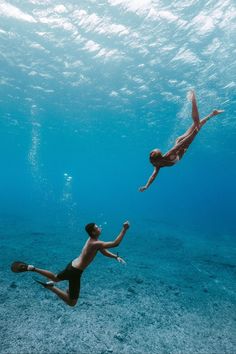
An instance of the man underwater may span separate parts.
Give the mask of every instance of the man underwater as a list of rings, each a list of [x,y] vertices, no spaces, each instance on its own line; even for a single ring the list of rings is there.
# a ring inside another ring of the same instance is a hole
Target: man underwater
[[[59,273],[55,274],[47,270],[37,268],[33,265],[29,265],[23,262],[14,262],[11,267],[13,272],[22,272],[29,271],[38,273],[50,279],[52,281],[45,282],[35,279],[36,281],[47,289],[54,293],[67,304],[70,306],[75,306],[78,300],[80,291],[80,280],[83,272],[94,259],[99,250],[104,256],[116,259],[119,263],[125,263],[125,261],[120,257],[108,251],[107,249],[116,247],[119,245],[130,226],[129,222],[126,221],[117,237],[112,241],[106,242],[98,240],[102,230],[94,223],[90,223],[86,225],[85,229],[89,236],[82,250],[80,255],[67,265],[65,269]],[[66,293],[54,285],[56,283],[64,280],[69,280],[69,288]]]

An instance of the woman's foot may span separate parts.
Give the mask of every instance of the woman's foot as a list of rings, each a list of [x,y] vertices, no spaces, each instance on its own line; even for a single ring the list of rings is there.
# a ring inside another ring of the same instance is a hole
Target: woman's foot
[[[191,102],[192,102],[194,98],[196,101],[195,93],[193,89],[192,89],[188,91],[187,95],[187,99]]]
[[[212,115],[213,116],[215,116],[224,112],[224,110],[215,110],[217,109],[213,110]]]

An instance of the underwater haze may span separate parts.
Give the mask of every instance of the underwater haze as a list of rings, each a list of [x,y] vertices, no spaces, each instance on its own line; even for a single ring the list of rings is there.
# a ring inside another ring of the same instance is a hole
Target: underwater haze
[[[0,0],[0,114],[1,118],[0,141],[1,152],[0,203],[0,247],[1,251],[0,276],[0,353],[19,354],[27,353],[130,354],[225,354],[236,354],[236,233],[235,216],[236,194],[236,123],[235,119],[236,87],[236,7],[234,1],[106,0],[61,1],[51,0]],[[33,281],[31,274],[12,274],[10,264],[17,259],[57,272],[79,254],[87,237],[83,226],[92,221],[102,226],[102,240],[113,240],[127,219],[132,226],[117,250],[128,264],[124,266],[99,254],[83,275],[80,298],[76,307],[71,308]],[[164,153],[173,146],[177,137],[184,133],[192,123],[191,106],[187,96],[190,89],[195,89],[201,119],[215,109],[223,109],[224,113],[212,118],[202,129],[181,161],[175,166],[161,170],[149,189],[140,194],[139,187],[145,184],[153,169],[149,161],[149,152],[157,147]]]

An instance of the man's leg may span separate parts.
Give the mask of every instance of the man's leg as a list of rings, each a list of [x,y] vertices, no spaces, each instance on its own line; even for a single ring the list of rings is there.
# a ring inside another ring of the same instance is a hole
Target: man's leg
[[[76,277],[76,278],[69,279],[69,288],[67,292],[63,291],[55,286],[51,283],[44,283],[37,280],[37,281],[47,289],[54,293],[67,304],[72,307],[75,306],[78,300],[80,291],[80,277]],[[59,281],[63,279],[58,279],[58,281]],[[44,275],[42,272],[40,274]]]
[[[68,292],[65,292],[58,288],[54,286],[50,286],[50,287],[45,286],[47,289],[54,293],[67,304],[72,307],[76,305],[78,299],[71,299],[70,296]]]
[[[29,265],[28,267],[28,271],[31,271],[36,272],[46,277],[55,282],[57,282],[61,280],[57,278],[57,275],[47,270],[37,268],[33,266]]]

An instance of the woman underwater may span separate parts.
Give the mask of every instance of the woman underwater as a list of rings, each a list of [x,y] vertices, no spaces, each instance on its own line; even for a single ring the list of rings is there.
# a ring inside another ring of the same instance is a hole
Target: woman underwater
[[[191,100],[192,104],[192,114],[193,124],[182,136],[178,137],[173,148],[168,151],[164,156],[159,149],[155,149],[150,152],[149,159],[151,163],[154,167],[154,170],[152,174],[145,185],[139,188],[139,191],[142,192],[146,190],[154,181],[161,167],[167,167],[175,165],[183,156],[203,125],[212,117],[224,112],[223,110],[213,110],[211,114],[200,120],[194,91],[190,91],[189,99]]]

